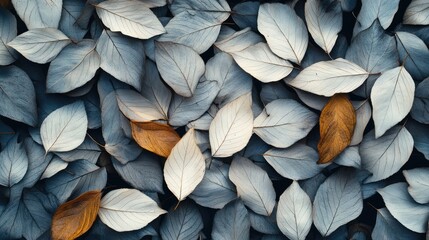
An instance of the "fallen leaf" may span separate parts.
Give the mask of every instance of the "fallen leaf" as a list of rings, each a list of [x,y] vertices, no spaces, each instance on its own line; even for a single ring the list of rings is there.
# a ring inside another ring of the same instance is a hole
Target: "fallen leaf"
[[[0,7],[9,8],[10,6],[10,0],[0,0]]]
[[[153,122],[137,122],[131,121],[132,136],[139,145],[143,148],[156,154],[164,157],[168,157],[172,149],[180,139],[180,137],[177,133],[170,125]]]
[[[58,207],[53,217],[52,224],[51,234],[53,240],[71,240],[77,238],[82,235],[89,230],[96,219],[99,210],[101,198],[101,191],[91,191],[85,193],[74,199],[65,203]]]
[[[356,115],[353,107],[346,94],[335,94],[328,102],[322,110],[319,121],[320,129],[320,139],[318,145],[319,158],[318,163],[320,164],[329,163],[345,149],[350,144],[356,123]]]

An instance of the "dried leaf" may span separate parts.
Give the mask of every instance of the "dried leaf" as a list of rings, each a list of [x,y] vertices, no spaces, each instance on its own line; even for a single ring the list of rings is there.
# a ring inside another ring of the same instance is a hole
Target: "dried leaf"
[[[180,139],[180,137],[173,128],[168,125],[154,122],[137,122],[131,121],[132,136],[139,145],[143,148],[156,154],[164,157],[168,157],[172,149]]]
[[[52,223],[52,227],[51,232],[53,240],[75,239],[82,235],[89,230],[96,219],[99,210],[101,198],[101,191],[91,191],[83,194],[76,198],[61,205],[56,211],[53,217]]]
[[[318,163],[327,163],[332,161],[337,156],[350,144],[356,123],[356,115],[353,106],[347,97],[347,95],[341,94],[335,94],[328,102],[322,110],[319,121],[320,127],[320,139],[318,145],[319,159]]]

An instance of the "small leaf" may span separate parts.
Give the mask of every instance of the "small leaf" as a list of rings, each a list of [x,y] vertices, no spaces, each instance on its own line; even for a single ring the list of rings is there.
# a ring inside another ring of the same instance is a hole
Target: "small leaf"
[[[429,50],[424,41],[417,36],[411,33],[405,32],[396,32],[397,48],[399,54],[399,58],[402,62],[404,66],[411,75],[414,80],[422,80],[429,76],[429,69],[426,64],[429,60]]]
[[[57,28],[60,20],[62,7],[62,0],[40,0],[36,1],[32,0],[12,0],[12,3],[19,16],[25,23],[28,29],[44,28],[48,27]]]
[[[213,229],[211,235],[212,239],[227,240],[244,240],[249,239],[250,233],[250,225],[249,214],[242,201],[238,199],[230,203],[220,210],[216,212],[213,222]]]
[[[160,234],[162,238],[166,240],[191,239],[197,239],[200,232],[203,228],[203,220],[201,215],[196,205],[191,202],[186,202],[179,205],[177,209],[171,211],[166,215],[161,224],[160,229]]]
[[[8,65],[14,62],[18,56],[15,50],[7,45],[11,41],[17,36],[17,22],[15,16],[13,15],[7,10],[0,7],[0,22],[2,23],[0,26],[0,65]],[[4,2],[0,2],[0,4],[8,5],[9,0]]]
[[[88,29],[81,28],[77,22],[80,16],[82,11],[85,11],[85,2],[83,1],[67,0],[63,0],[62,10],[61,17],[58,28],[60,30],[71,39],[75,42],[80,42],[88,31]]]
[[[415,91],[415,97],[413,103],[413,105],[411,111],[411,116],[416,120],[421,123],[425,124],[429,124],[429,91],[426,90],[429,88],[429,78],[426,78],[426,79],[419,83],[416,88]]]
[[[371,112],[371,105],[369,101],[365,100],[365,101],[354,104],[356,116],[356,123],[352,139],[350,144],[352,145],[356,145],[360,143],[362,141],[365,129],[370,120],[372,115]]]
[[[63,239],[73,239],[77,238],[82,235],[90,229],[96,218],[100,205],[101,195],[101,191],[92,191],[83,194],[76,198],[63,204],[57,208],[52,220],[52,226],[51,231],[52,235],[52,239],[56,240]]]
[[[320,129],[320,137],[318,145],[319,159],[318,163],[329,163],[345,149],[349,145],[350,145],[356,123],[356,115],[353,106],[346,95],[342,94],[335,94],[329,101],[322,110],[319,121]]]
[[[427,17],[429,14],[429,3],[425,0],[413,0],[408,6],[404,14],[403,21],[404,24],[421,25],[428,25],[429,23],[429,18]]]
[[[118,103],[119,108],[124,115],[128,118],[133,121],[140,122],[146,122],[156,120],[164,119],[164,116],[152,102],[151,102],[135,91],[130,89],[120,89],[116,91],[116,96]]]
[[[3,150],[0,154],[0,185],[7,187],[10,187],[16,184],[23,179],[27,171],[29,164],[29,160],[26,152],[22,144],[23,143],[18,143],[18,135],[11,139]]]
[[[139,145],[143,148],[156,154],[164,157],[168,157],[173,148],[179,141],[180,137],[174,129],[168,125],[160,123],[152,122],[137,122],[131,121],[131,128],[133,137]]]
[[[57,173],[67,168],[68,164],[69,163],[65,161],[58,157],[54,156],[40,178],[40,180],[47,178],[49,178],[53,176]]]
[[[408,190],[409,194],[412,196],[415,201],[421,204],[425,204],[429,203],[429,168],[414,168],[416,169],[404,170],[403,169],[403,174],[405,177],[409,185]]]

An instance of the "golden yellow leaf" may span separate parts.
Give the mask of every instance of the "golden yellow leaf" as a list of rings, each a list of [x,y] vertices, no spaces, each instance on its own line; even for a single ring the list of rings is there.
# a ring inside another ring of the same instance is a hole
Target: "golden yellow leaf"
[[[327,163],[332,161],[337,156],[350,144],[356,123],[356,115],[354,109],[346,94],[334,94],[322,110],[319,121],[320,129],[320,139],[318,145],[319,159],[318,163]]]
[[[156,154],[164,157],[168,157],[172,149],[180,139],[180,137],[177,133],[170,125],[153,122],[136,122],[132,121],[131,123],[132,135],[136,142],[143,148]]]
[[[53,240],[71,240],[77,238],[83,234],[90,229],[96,218],[99,210],[101,198],[101,191],[91,191],[83,194],[78,197],[59,206],[55,213],[53,217],[52,223],[51,234]]]

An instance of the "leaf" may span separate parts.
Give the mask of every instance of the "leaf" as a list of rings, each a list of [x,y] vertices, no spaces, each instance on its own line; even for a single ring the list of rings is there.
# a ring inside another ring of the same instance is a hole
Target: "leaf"
[[[14,39],[17,35],[17,22],[15,17],[8,11],[0,7],[0,23],[1,21],[0,28],[0,65],[8,65],[14,62],[18,56],[14,49],[8,46],[8,43]]]
[[[202,181],[205,171],[205,159],[196,143],[194,130],[190,129],[174,147],[167,159],[164,166],[164,177],[168,188],[176,197],[180,201],[184,200],[188,195],[192,193],[197,186]]]
[[[159,207],[156,202],[143,193],[135,189],[128,189],[124,188],[111,191],[102,198],[98,215],[103,223],[104,223],[115,231],[120,232],[135,230],[140,229],[144,227],[159,216],[167,212]]]
[[[426,125],[422,124],[419,123],[410,119],[409,121],[408,119],[406,126],[413,138],[414,142],[414,146],[416,150],[420,152],[424,155],[427,160],[429,160],[429,130]]]
[[[429,60],[429,50],[425,43],[421,39],[415,35],[410,33],[404,32],[396,32],[397,47],[400,61],[402,62],[408,72],[410,73],[414,80],[422,80],[429,76],[429,70],[426,66],[426,64]]]
[[[173,15],[177,15],[182,12],[192,10],[194,10],[198,12],[229,12],[230,10],[229,6],[226,0],[175,0],[171,5],[171,11]]]
[[[185,97],[190,97],[193,95],[200,77],[204,74],[205,68],[204,62],[197,52],[190,48],[184,45],[168,42],[156,42],[155,57],[157,66],[161,76],[170,87],[178,94]]]
[[[135,91],[128,89],[120,89],[116,91],[116,96],[118,103],[119,108],[124,115],[128,118],[133,121],[142,122],[146,122],[155,120],[164,119],[164,116],[159,111],[155,105],[151,102]]]
[[[63,1],[59,0],[40,0],[36,1],[32,0],[12,0],[12,3],[19,16],[24,22],[29,30],[33,29],[50,27],[57,28],[60,20]]]
[[[404,24],[419,25],[428,25],[429,23],[428,19],[427,17],[429,13],[428,11],[429,7],[429,3],[423,0],[412,0],[410,4],[408,6],[404,14],[403,21]]]
[[[334,46],[339,33],[342,28],[342,11],[341,7],[340,2],[334,1],[329,1],[321,2],[316,0],[312,0],[305,3],[305,19],[307,23],[308,30],[315,41],[325,52],[330,53]]]
[[[363,207],[362,194],[360,185],[354,172],[350,170],[339,170],[329,177],[326,180],[318,189],[314,200],[313,213],[313,220],[316,227],[323,236],[328,236],[341,226],[356,218],[361,214]]]
[[[319,158],[318,163],[322,164],[331,162],[336,157],[349,145],[350,145],[356,123],[356,115],[353,106],[347,96],[343,94],[335,94],[328,102],[322,110],[319,120],[320,130],[320,137],[318,147]]]
[[[415,232],[421,233],[425,233],[427,229],[427,221],[429,217],[429,206],[416,203],[408,193],[407,190],[407,184],[403,182],[397,182],[399,183],[392,184],[384,188],[378,190],[378,192],[382,197],[384,201],[387,208],[394,218],[399,221],[402,225]]]
[[[101,58],[101,63],[100,67],[105,71],[117,79],[130,85],[140,91],[141,86],[141,78],[143,75],[144,57],[145,59],[143,43],[139,40],[124,36],[122,34],[104,30],[98,40],[96,49]]]
[[[270,48],[275,54],[284,59],[300,64],[306,51],[308,42],[308,34],[304,22],[298,17],[293,9],[288,5],[277,3],[273,3],[269,4],[262,4],[259,9],[257,22],[259,31],[265,38]]]
[[[115,240],[119,239],[130,240],[139,240],[146,236],[150,236],[155,237],[159,235],[154,228],[150,225],[138,230],[133,231],[119,232],[115,231],[107,226],[98,218],[97,218],[90,230],[86,233],[85,238],[96,239]]]
[[[125,35],[136,38],[143,39],[148,39],[154,36],[159,35],[165,32],[165,30],[153,12],[148,8],[142,2],[133,0],[116,0],[114,1],[105,1],[100,3],[95,6],[98,15],[103,22],[103,24],[109,28],[113,32],[117,32],[119,31]]]
[[[241,200],[237,200],[228,204],[220,210],[216,212],[213,222],[213,227],[211,235],[212,239],[235,240],[242,240],[249,239],[250,233],[250,222],[248,212]]]
[[[343,152],[337,156],[334,160],[335,163],[339,165],[353,167],[359,169],[361,168],[361,158],[359,154],[359,148],[356,146],[352,146],[345,148]]]
[[[319,173],[313,177],[302,181],[300,181],[301,188],[303,189],[310,198],[312,202],[313,202],[318,189],[321,184],[325,181],[327,177],[322,173]]]
[[[262,112],[254,121],[254,127],[253,131],[263,140],[270,145],[280,148],[285,148],[290,146],[307,135],[316,124],[317,116],[309,110],[294,100],[290,99],[279,99],[273,101],[266,105],[265,109]]]
[[[311,201],[307,194],[302,190],[297,182],[293,181],[291,185],[281,194],[278,205],[277,214],[277,223],[280,229],[285,236],[292,240],[305,240],[310,230],[312,223],[312,206]]]
[[[254,213],[251,211],[249,211],[249,215],[251,227],[255,230],[261,233],[270,234],[281,234],[281,232],[277,225],[276,215],[277,209],[276,211],[277,207],[270,216],[264,216]]]
[[[63,152],[72,150],[76,148],[81,144],[82,144],[85,138],[88,123],[84,105],[82,101],[79,101],[62,107],[54,111],[46,117],[41,126],[40,132],[44,148],[48,152],[54,151]]]
[[[252,134],[253,122],[253,114],[251,108],[251,104],[252,102],[250,94],[246,94],[232,101],[219,110],[210,125],[209,134],[212,157],[228,157],[241,150],[246,146]]]
[[[401,121],[410,111],[412,107],[414,98],[415,85],[411,75],[407,72],[405,68],[401,66],[384,72],[377,80],[374,85],[371,94],[371,100],[373,107],[373,116],[375,127],[375,137],[378,138],[384,134],[389,129]]]
[[[357,0],[340,0],[341,6],[343,10],[343,11],[347,12],[351,12],[356,6],[357,2]]]
[[[195,205],[190,202],[186,202],[180,205],[177,209],[169,212],[163,220],[160,227],[160,232],[161,238],[166,240],[181,239],[197,239],[200,232],[203,228],[203,220],[201,215],[198,209]]]
[[[386,208],[377,209],[377,216],[375,225],[371,235],[372,239],[379,239],[383,240],[394,239],[418,239],[417,233],[414,233],[406,228],[395,219]]]
[[[356,123],[352,139],[350,145],[355,145],[359,144],[362,140],[364,133],[366,127],[372,115],[371,112],[371,106],[369,101],[365,100],[365,101],[354,104],[356,117]]]
[[[52,62],[49,67],[47,78],[46,89],[47,93],[62,93],[71,91],[84,85],[93,78],[100,65],[100,58],[98,54],[95,50],[96,44],[94,40],[83,40],[76,44],[71,44],[64,49]]]
[[[29,60],[36,63],[42,64],[50,62],[60,53],[63,48],[71,42],[69,38],[60,31],[54,28],[36,28],[23,33],[15,38],[14,40],[8,43],[8,45],[16,50]]]
[[[404,170],[403,171],[403,176],[404,174],[406,180],[409,184],[408,191],[412,198],[417,202],[421,204],[425,204],[429,203],[429,197],[427,193],[428,193],[429,187],[429,168],[414,168],[416,169]]]
[[[280,80],[288,75],[292,71],[293,67],[289,62],[278,57],[272,53],[270,49],[266,43],[256,43],[258,44],[249,47],[241,51],[231,53],[234,59],[241,68],[248,73],[260,81],[265,83]]]
[[[318,62],[306,68],[293,79],[286,82],[293,87],[319,95],[330,97],[337,93],[347,93],[353,91],[363,83],[369,75],[366,71],[357,65],[342,58],[339,58],[334,60]]]
[[[318,155],[316,151],[310,147],[305,145],[301,143],[297,143],[287,148],[280,149],[278,148],[274,148],[267,151],[262,155],[270,165],[282,176],[286,178],[294,180],[298,180],[310,178],[314,176],[319,173],[323,169],[317,163]]]
[[[6,146],[0,153],[0,185],[7,187],[10,187],[16,184],[23,179],[28,169],[29,161],[27,154],[22,144],[18,142],[18,135],[14,135],[16,136],[10,140]]]
[[[239,29],[244,29],[248,27],[255,31],[257,30],[257,20],[258,12],[260,5],[260,3],[256,1],[251,1],[247,2],[241,2],[237,4],[233,7],[233,12],[236,13],[232,15],[232,18],[236,24],[241,28]]]
[[[100,191],[92,191],[84,194],[78,197],[59,206],[54,215],[52,221],[52,226],[51,231],[52,235],[52,239],[74,239],[82,235],[89,230],[96,219],[99,208],[100,207],[101,193]]]
[[[413,103],[413,105],[411,111],[411,116],[416,120],[421,123],[425,124],[429,124],[429,93],[427,90],[429,87],[429,78],[426,78],[426,79],[419,83],[416,88],[415,91],[415,97]]]
[[[174,129],[168,125],[160,123],[152,122],[137,122],[131,121],[131,126],[133,137],[139,145],[143,148],[156,154],[164,157],[168,157],[174,146],[180,141],[180,137]]]
[[[363,0],[361,9],[357,17],[355,26],[353,32],[353,36],[355,36],[361,31],[366,29],[371,26],[374,20],[378,19],[381,25],[384,29],[388,28],[392,22],[395,14],[398,10],[399,6],[399,0]]]
[[[84,11],[85,6],[85,2],[83,1],[67,0],[63,0],[62,11],[58,29],[66,35],[75,42],[78,42],[83,39],[88,30],[89,29],[84,29],[80,27],[77,23],[78,19],[80,16],[82,11]]]
[[[35,126],[38,120],[37,118],[36,95],[34,87],[30,78],[24,71],[15,66],[9,66],[0,68],[0,115],[16,121],[22,122],[31,126]]]
[[[69,163],[65,161],[60,158],[55,156],[52,159],[49,163],[49,165],[48,165],[40,178],[41,180],[47,178],[49,178],[53,176],[57,173],[67,168],[68,164]]]
[[[66,152],[56,152],[55,154],[61,158],[63,160],[67,162],[70,162],[82,159],[88,160],[89,162],[96,163],[102,151],[97,144],[93,140],[88,137],[86,137],[83,143],[73,150]]]
[[[375,131],[373,130],[366,134],[359,148],[359,152],[361,156],[362,164],[362,168],[367,170],[373,175],[366,180],[366,182],[375,182],[389,177],[398,171],[408,160],[412,153],[414,140],[411,135],[405,127],[395,126],[389,130],[382,136],[380,138],[376,139],[374,135]]]
[[[256,213],[266,216],[271,215],[276,202],[275,200],[276,196],[273,185],[266,172],[251,161],[245,158],[237,156],[232,161],[229,173],[230,180],[236,185],[238,196],[243,200],[244,204]]]
[[[240,31],[235,32],[234,30],[226,27],[222,27],[220,34],[217,40],[213,45],[223,52],[229,53],[238,52],[243,50],[258,43],[263,41],[263,38],[258,34],[250,30],[250,28],[246,28]],[[232,33],[227,32],[231,29]]]

